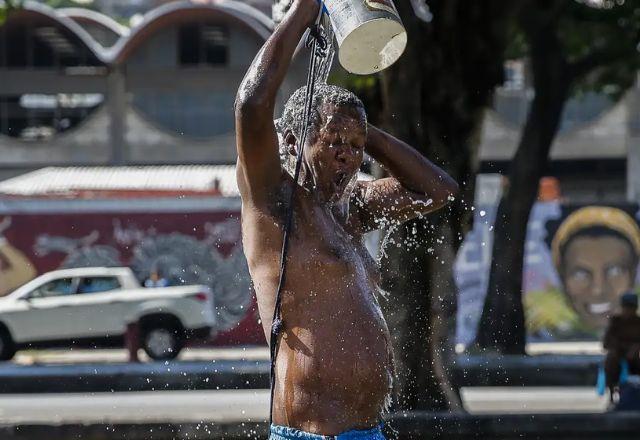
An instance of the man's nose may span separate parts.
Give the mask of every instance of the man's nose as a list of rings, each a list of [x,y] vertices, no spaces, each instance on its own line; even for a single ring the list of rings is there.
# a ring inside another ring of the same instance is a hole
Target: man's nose
[[[349,158],[349,154],[347,146],[344,144],[340,144],[336,146],[336,151],[335,155],[336,159],[337,160],[342,163],[348,162]]]

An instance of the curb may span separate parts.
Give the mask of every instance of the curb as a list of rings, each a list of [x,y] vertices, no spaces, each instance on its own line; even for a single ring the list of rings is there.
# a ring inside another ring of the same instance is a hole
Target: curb
[[[531,356],[509,355],[458,355],[454,362],[452,378],[453,383],[459,387],[476,386],[596,386],[598,367],[605,357],[601,355],[537,355]]]
[[[625,412],[598,414],[561,414],[503,415],[496,416],[443,413],[414,412],[393,414],[387,418],[387,438],[410,439],[475,440],[480,439],[505,440],[526,438],[551,440],[596,439],[629,440],[637,439],[640,431],[640,414],[636,412]],[[93,440],[112,440],[116,439],[139,440],[172,440],[263,439],[267,437],[268,426],[267,422],[253,422],[217,424],[204,422],[198,423],[183,423],[100,424],[20,425],[0,425],[0,437],[4,440],[74,439]]]
[[[80,392],[98,392],[210,390],[219,389],[259,389],[269,388],[269,360],[248,361],[244,360],[218,360],[214,361],[180,361],[172,362],[18,366],[11,364],[0,366],[0,394]],[[452,381],[457,387],[478,386],[595,386],[598,366],[603,357],[598,355],[581,355],[577,356],[557,355],[515,356],[468,356],[462,355],[457,357],[452,368]]]
[[[93,392],[158,391],[233,389],[256,389],[269,387],[269,361],[260,361],[225,360],[202,362],[175,362],[132,364],[41,365],[33,366],[0,366],[0,393],[10,393],[14,394],[29,393]]]

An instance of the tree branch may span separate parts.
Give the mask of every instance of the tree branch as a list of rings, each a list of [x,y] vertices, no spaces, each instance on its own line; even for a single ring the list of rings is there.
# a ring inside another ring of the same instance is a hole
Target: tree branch
[[[629,58],[638,56],[637,50],[635,49],[640,42],[640,33],[633,43],[629,45],[623,43],[603,46],[592,51],[583,57],[568,64],[568,72],[570,80],[576,80],[587,75],[598,68],[618,62]]]

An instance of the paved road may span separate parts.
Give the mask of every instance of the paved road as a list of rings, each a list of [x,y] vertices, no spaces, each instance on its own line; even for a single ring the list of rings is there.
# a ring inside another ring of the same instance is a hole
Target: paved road
[[[462,396],[465,406],[469,412],[479,414],[508,413],[558,413],[581,412],[604,412],[608,404],[608,398],[598,396],[594,387],[516,387],[512,388],[504,387],[475,387],[462,389]]]
[[[71,423],[112,422],[116,423],[139,422],[162,422],[181,421],[186,422],[215,421],[237,421],[262,420],[267,416],[268,400],[268,390],[250,390],[234,391],[220,390],[218,391],[194,391],[115,393],[83,394],[27,395],[1,395],[0,400],[0,423],[52,423]]]
[[[221,391],[187,391],[81,394],[27,395],[0,395],[0,423],[91,423],[110,422],[114,423],[147,422],[184,422],[255,421],[264,420],[268,415],[268,390],[261,390]],[[466,406],[471,413],[543,413],[566,412],[603,412],[607,402],[596,395],[592,388],[540,388],[534,389],[476,388],[462,390]]]

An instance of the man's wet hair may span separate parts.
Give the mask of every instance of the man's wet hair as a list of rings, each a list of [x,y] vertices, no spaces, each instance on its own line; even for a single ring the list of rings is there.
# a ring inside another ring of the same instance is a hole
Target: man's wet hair
[[[288,100],[283,111],[282,117],[276,121],[276,128],[278,132],[280,145],[280,157],[282,165],[287,172],[292,175],[294,174],[295,158],[290,154],[283,135],[289,130],[295,135],[297,139],[301,138],[300,128],[301,129],[304,112],[306,95],[306,85],[295,91]],[[338,86],[326,84],[316,84],[312,106],[310,126],[311,130],[317,129],[320,119],[320,114],[319,109],[324,103],[332,104],[339,107],[349,107],[355,109],[362,109],[366,116],[365,108],[362,102],[353,92]],[[309,133],[307,139],[309,141]]]
[[[338,86],[326,84],[316,84],[312,106],[311,117],[311,126],[316,127],[320,120],[319,108],[326,103],[341,107],[352,107],[350,108],[365,110],[362,102],[353,92]],[[306,85],[295,91],[288,100],[283,111],[282,117],[277,122],[277,129],[282,135],[289,129],[299,139],[304,112],[306,93]]]

